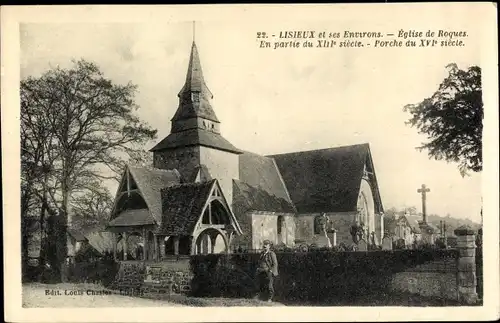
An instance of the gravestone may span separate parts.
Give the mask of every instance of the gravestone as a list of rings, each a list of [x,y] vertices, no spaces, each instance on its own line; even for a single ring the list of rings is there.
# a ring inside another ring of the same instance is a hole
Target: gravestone
[[[367,244],[365,240],[363,239],[361,239],[358,243],[358,251],[367,251],[368,247],[367,249]]]
[[[382,250],[392,250],[392,239],[389,237],[385,236],[382,241]]]

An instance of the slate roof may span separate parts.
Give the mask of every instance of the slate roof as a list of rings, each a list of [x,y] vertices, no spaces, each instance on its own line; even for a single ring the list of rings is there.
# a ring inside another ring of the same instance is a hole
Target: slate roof
[[[244,152],[239,157],[239,180],[251,186],[261,189],[278,198],[284,199],[286,202],[292,203],[286,187],[274,159],[249,152]]]
[[[192,146],[196,146],[200,145],[238,154],[242,152],[234,146],[232,144],[219,134],[202,129],[196,128],[178,132],[171,133],[149,151],[155,151],[180,147]]]
[[[191,235],[195,225],[201,215],[204,206],[209,196],[211,189],[215,182],[215,179],[208,182],[182,184],[165,188],[161,190],[161,200],[163,204],[163,220],[159,232],[168,235]]]
[[[259,187],[250,186],[248,184],[238,180],[233,180],[233,208],[238,217],[240,217],[248,211],[264,211],[280,213],[297,213],[292,203],[284,199],[271,194],[267,191]]]
[[[99,230],[89,232],[85,235],[90,245],[98,252],[102,255],[106,252],[113,252],[113,248],[114,238],[113,233]],[[121,243],[117,245],[117,250],[120,251],[121,247]]]
[[[296,210],[291,200],[286,187],[274,159],[246,151],[239,155],[239,180],[233,180],[233,206],[241,212],[252,210],[255,211],[266,211],[282,213],[295,213]]]
[[[188,68],[185,83],[178,95],[181,100],[179,107],[173,117],[172,121],[198,117],[205,118],[219,123],[219,121],[213,109],[210,104],[209,100],[213,98],[213,95],[206,85],[203,75],[198,50],[194,41],[192,45]],[[191,92],[199,92],[201,93],[199,102],[192,102],[191,97]]]
[[[149,225],[155,223],[155,221],[151,215],[149,209],[128,209],[119,213],[117,217],[113,219],[109,222],[108,227],[131,226]]]
[[[213,179],[209,171],[207,166],[203,164],[200,164],[202,165],[196,167],[188,181],[189,182],[199,182],[210,181]]]
[[[343,212],[356,211],[359,191],[365,163],[371,160],[368,143],[356,145],[309,151],[281,154],[268,156],[274,158],[288,190],[290,197],[299,213],[336,212]],[[378,191],[374,191],[377,213],[382,208]]]
[[[176,170],[166,170],[154,168],[134,167],[129,166],[128,168],[140,191],[148,207],[152,217],[158,224],[162,221],[161,190],[166,187],[179,184],[181,180],[181,174]]]

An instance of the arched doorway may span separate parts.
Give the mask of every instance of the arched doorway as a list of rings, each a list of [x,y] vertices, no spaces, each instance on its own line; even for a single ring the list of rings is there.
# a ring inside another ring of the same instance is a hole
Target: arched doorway
[[[207,228],[199,234],[193,247],[194,248],[193,253],[196,254],[205,254],[220,253],[224,253],[228,251],[228,244],[227,239],[224,233],[218,229],[212,228]]]
[[[373,195],[370,185],[366,179],[362,179],[361,183],[360,190],[358,197],[357,207],[358,211],[358,221],[363,224],[365,229],[364,238],[367,243],[370,238],[370,234],[375,231],[375,206],[374,202]]]

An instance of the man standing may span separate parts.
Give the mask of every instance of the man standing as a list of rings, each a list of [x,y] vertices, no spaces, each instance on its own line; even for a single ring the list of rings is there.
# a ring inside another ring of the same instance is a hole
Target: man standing
[[[271,250],[271,241],[265,240],[263,244],[264,249],[260,255],[259,262],[257,270],[257,277],[258,281],[260,298],[269,302],[271,302],[274,294],[274,277],[278,276],[278,266],[276,254]]]

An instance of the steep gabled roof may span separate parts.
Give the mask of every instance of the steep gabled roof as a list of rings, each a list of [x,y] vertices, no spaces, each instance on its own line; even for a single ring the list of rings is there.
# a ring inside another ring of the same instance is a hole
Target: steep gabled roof
[[[291,198],[296,208],[299,213],[336,212],[343,212],[356,211],[359,191],[365,165],[368,163],[373,173],[372,188],[374,192],[376,211],[380,212],[382,208],[370,153],[368,144],[356,145],[317,150],[274,155],[268,157],[274,158],[285,183]]]
[[[249,186],[268,193],[270,195],[279,199],[286,201],[291,207],[294,210],[293,204],[279,170],[274,160],[275,159],[249,152],[245,152],[239,156],[239,180]]]
[[[94,232],[90,232],[85,235],[88,241],[90,246],[92,246],[99,254],[103,255],[107,252],[113,252],[114,237],[113,233],[105,231],[96,231]],[[120,251],[122,247],[121,244],[117,244],[117,251]]]
[[[137,223],[147,224],[157,222],[159,224],[162,218],[161,211],[161,194],[160,190],[164,187],[174,185],[180,183],[181,179],[180,173],[176,170],[166,170],[154,168],[138,167],[128,166],[127,164],[115,197],[115,205],[112,211],[112,215],[115,215],[107,226],[120,225],[126,225],[122,222],[126,219],[133,221],[128,225],[138,225]],[[127,185],[128,175],[130,172],[130,180],[136,184],[141,196],[146,204],[149,212],[139,214],[137,210],[135,215],[131,214],[126,214],[122,216],[123,211],[119,214],[115,214],[116,203],[122,195],[121,189],[123,185]],[[120,221],[116,219],[121,218]]]
[[[195,183],[189,183],[177,185],[165,188],[161,190],[161,199],[163,206],[163,217],[162,224],[159,230],[162,234],[171,235],[188,235],[192,234],[195,225],[201,215],[204,206],[209,197],[212,188],[216,180],[207,182]]]
[[[267,191],[259,187],[255,187],[238,180],[233,180],[233,209],[239,218],[247,212],[250,211],[261,211],[274,212],[279,214],[282,213],[296,213],[294,205],[289,201],[271,194]]]
[[[154,224],[156,222],[151,215],[150,211],[147,209],[128,209],[119,213],[117,217],[113,219],[109,222],[108,227],[133,226],[138,226]]]
[[[180,147],[195,146],[203,146],[213,148],[238,154],[242,152],[223,137],[220,134],[197,128],[178,132],[171,133],[149,151],[157,151],[167,149],[172,149]]]
[[[136,167],[129,167],[130,172],[136,182],[139,189],[148,207],[151,214],[156,222],[159,224],[162,218],[161,193],[161,189],[168,186],[179,184],[181,180],[181,174],[176,170],[166,170],[154,168]]]

